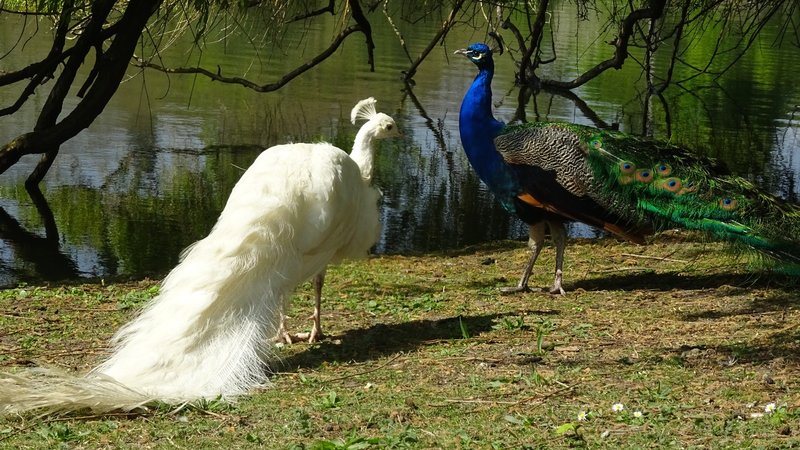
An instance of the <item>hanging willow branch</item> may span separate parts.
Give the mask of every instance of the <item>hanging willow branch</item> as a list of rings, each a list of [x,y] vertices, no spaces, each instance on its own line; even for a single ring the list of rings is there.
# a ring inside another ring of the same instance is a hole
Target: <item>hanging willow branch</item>
[[[260,84],[244,78],[235,76],[231,77],[222,75],[221,69],[218,67],[216,73],[201,67],[185,67],[169,68],[138,58],[132,63],[134,66],[154,69],[165,73],[174,74],[200,74],[214,81],[231,84],[237,84],[253,90],[257,92],[271,92],[279,89],[298,76],[314,67],[322,62],[335,52],[347,36],[361,29],[357,26],[351,26],[341,32],[334,40],[328,48],[307,62],[299,66],[285,75],[275,82],[264,84]]]
[[[416,73],[417,69],[432,50],[438,42],[442,41],[447,34],[454,25],[457,14],[465,2],[465,0],[457,0],[454,5],[450,13],[434,37],[420,55],[404,73],[403,78],[406,82],[410,81]]]
[[[628,14],[622,22],[619,35],[612,43],[615,48],[614,55],[610,58],[599,63],[571,81],[563,81],[546,79],[542,80],[542,85],[548,87],[564,89],[574,89],[584,84],[610,68],[618,69],[622,68],[624,62],[629,56],[628,49],[629,41],[634,32],[634,26],[638,21],[647,19],[654,20],[661,18],[663,16],[666,0],[653,0],[647,8],[637,9]]]
[[[257,92],[271,92],[280,89],[291,81],[329,58],[340,46],[348,36],[356,32],[362,32],[366,38],[368,62],[372,71],[374,71],[374,43],[370,24],[363,13],[358,0],[348,0],[347,4],[356,23],[340,32],[334,39],[328,47],[310,60],[302,64],[284,75],[277,81],[265,84],[261,84],[245,78],[236,76],[224,76],[219,65],[215,73],[203,67],[181,67],[169,68],[142,58],[136,58],[132,61],[132,65],[143,68],[148,68],[170,74],[197,74],[205,76],[211,80],[223,83],[239,85]]]

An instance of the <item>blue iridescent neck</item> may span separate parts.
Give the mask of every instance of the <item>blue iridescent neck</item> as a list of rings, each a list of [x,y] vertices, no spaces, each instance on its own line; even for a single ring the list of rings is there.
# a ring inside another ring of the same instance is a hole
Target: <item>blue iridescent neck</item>
[[[490,60],[482,62],[479,72],[465,96],[461,106],[459,118],[459,126],[462,145],[470,163],[480,178],[493,192],[506,208],[513,208],[513,199],[521,190],[515,176],[509,167],[503,161],[494,144],[494,139],[502,130],[505,125],[493,117],[491,83],[493,77],[494,63]]]

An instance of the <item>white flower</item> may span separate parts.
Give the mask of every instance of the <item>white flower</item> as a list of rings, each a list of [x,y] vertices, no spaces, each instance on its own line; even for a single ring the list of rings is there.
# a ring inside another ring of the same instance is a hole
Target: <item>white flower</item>
[[[580,421],[586,421],[588,418],[586,411],[581,411],[578,413],[577,420]]]
[[[621,403],[616,403],[612,405],[611,409],[615,412],[622,412],[624,409],[624,405]]]
[[[641,418],[643,417],[643,413],[642,412],[637,410],[633,412],[633,417],[637,418]]]
[[[776,409],[776,403],[772,402],[771,402],[767,404],[764,409],[765,413],[773,413]]]

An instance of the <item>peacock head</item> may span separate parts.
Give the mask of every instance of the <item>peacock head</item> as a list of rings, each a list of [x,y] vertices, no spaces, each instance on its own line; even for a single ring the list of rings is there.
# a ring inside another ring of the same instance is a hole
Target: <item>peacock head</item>
[[[375,106],[377,101],[372,97],[359,101],[351,111],[351,121],[354,125],[358,119],[363,119],[367,121],[362,127],[370,132],[374,138],[381,139],[401,136],[401,134],[393,118],[384,113],[377,112]]]
[[[474,43],[464,49],[455,50],[455,54],[460,54],[466,57],[480,68],[488,68],[493,67],[492,50],[486,43]]]

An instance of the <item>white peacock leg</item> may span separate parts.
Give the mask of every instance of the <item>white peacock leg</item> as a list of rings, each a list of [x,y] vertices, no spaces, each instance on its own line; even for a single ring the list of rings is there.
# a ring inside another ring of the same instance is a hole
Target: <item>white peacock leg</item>
[[[314,278],[315,302],[314,312],[312,313],[313,325],[308,340],[310,344],[324,337],[321,327],[321,295],[326,271],[324,270],[318,274]]]

